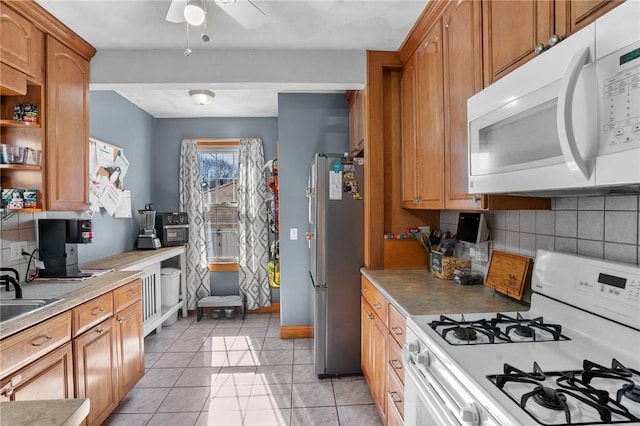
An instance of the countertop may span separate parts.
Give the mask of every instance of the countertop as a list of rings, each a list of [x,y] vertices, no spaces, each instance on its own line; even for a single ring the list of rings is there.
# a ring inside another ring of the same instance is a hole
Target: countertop
[[[3,425],[22,426],[76,426],[80,425],[89,413],[90,404],[88,399],[67,399],[66,400],[26,401],[0,402],[0,421]]]
[[[370,270],[362,267],[361,273],[375,285],[398,311],[405,316],[432,314],[468,313],[479,312],[496,312],[525,311],[529,309],[529,305],[503,295],[483,285],[461,285],[452,280],[445,280],[434,277],[430,272],[425,269],[395,270]]]
[[[133,267],[143,267],[151,264],[158,263],[162,261],[185,253],[185,246],[176,246],[174,247],[166,247],[153,250],[137,250],[118,254],[82,264],[80,269],[104,269],[127,270]]]
[[[34,311],[26,315],[5,321],[0,325],[0,340],[79,305],[85,302],[122,286],[144,275],[141,271],[113,271],[105,274],[81,281],[35,281],[31,283],[22,285],[23,291],[23,299],[49,299],[60,298],[61,300]],[[0,298],[14,298],[13,290],[7,294],[4,290],[0,290]]]

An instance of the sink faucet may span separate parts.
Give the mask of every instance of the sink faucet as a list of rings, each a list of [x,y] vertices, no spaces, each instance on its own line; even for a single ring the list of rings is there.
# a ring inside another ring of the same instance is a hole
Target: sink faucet
[[[0,271],[7,272],[12,272],[15,276],[15,278],[9,275],[0,275],[0,284],[4,283],[6,291],[10,291],[10,284],[13,284],[16,299],[22,299],[22,289],[18,281],[19,277],[17,270],[10,268],[0,268]]]

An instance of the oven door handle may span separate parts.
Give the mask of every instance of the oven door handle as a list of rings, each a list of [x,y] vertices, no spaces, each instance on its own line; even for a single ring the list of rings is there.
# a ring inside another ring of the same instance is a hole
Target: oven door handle
[[[419,393],[419,399],[428,405],[431,413],[438,418],[437,424],[462,426],[456,415],[455,404],[452,407],[451,401],[447,401],[444,394],[433,389],[433,379],[425,376],[423,371],[415,364],[413,358],[414,354],[405,346],[402,350],[402,357],[404,361],[406,374]],[[405,401],[405,411],[409,401]]]
[[[187,224],[181,224],[177,225],[163,225],[163,228],[166,229],[185,229],[189,228],[189,225]]]

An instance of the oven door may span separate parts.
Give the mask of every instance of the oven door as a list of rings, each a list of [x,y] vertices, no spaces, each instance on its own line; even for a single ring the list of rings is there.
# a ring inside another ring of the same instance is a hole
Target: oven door
[[[411,354],[405,346],[402,351],[403,359],[405,367],[405,393],[404,422],[405,426],[417,426],[415,425],[434,426],[447,425],[458,426],[461,424],[451,411],[443,400],[436,392],[429,383],[427,379],[420,371],[411,359]]]

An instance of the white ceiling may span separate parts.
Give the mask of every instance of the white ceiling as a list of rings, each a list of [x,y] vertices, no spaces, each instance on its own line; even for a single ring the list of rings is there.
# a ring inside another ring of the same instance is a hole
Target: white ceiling
[[[187,39],[187,24],[166,22],[165,17],[170,4],[169,0],[36,0],[46,9],[97,49],[98,53],[92,64],[92,84],[96,66],[103,66],[99,59],[101,52],[118,53],[141,51],[146,55],[134,55],[142,60],[152,54],[175,55],[175,61],[197,60],[197,56],[216,55],[220,52],[231,52],[264,51],[289,52],[292,57],[298,52],[327,52],[378,50],[397,50],[429,0],[251,0],[265,14],[259,13],[248,0],[238,0],[230,6],[219,5],[213,0],[206,0],[208,44],[202,41],[203,27],[191,27]],[[238,84],[219,77],[210,81],[184,81],[184,76],[175,75],[175,81],[164,81],[160,84],[147,84],[140,75],[135,84],[123,84],[116,72],[110,71],[114,82],[104,81],[104,71],[99,85],[92,85],[92,89],[113,90],[155,117],[270,117],[277,116],[277,92],[335,92],[336,88],[359,88],[350,81],[339,85],[334,76],[330,84],[316,84],[307,88],[298,82],[271,84]],[[188,96],[188,89],[213,89],[217,93],[213,103],[207,106],[196,105]],[[183,54],[188,43],[193,52],[187,60]],[[148,69],[149,76],[155,71]]]

